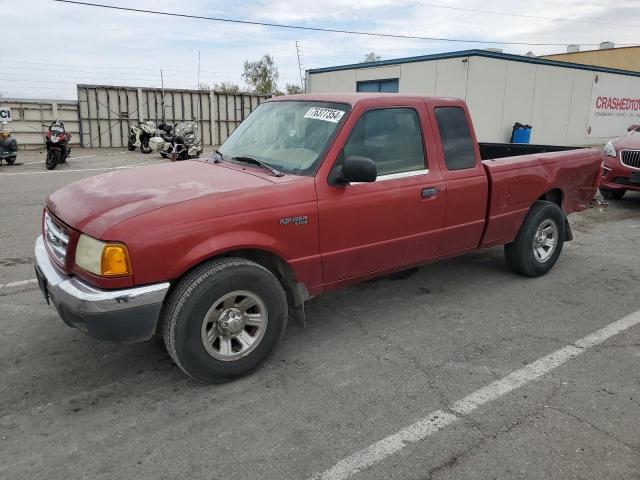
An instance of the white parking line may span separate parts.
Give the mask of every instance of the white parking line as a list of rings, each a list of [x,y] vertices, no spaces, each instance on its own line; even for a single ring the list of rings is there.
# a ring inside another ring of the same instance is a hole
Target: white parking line
[[[101,171],[119,169],[125,169],[149,163],[147,162],[141,162],[135,164],[113,167],[88,168],[82,169],[58,170],[53,170],[24,172],[6,173],[0,173],[0,177],[22,175],[54,174],[70,173],[74,172],[95,171]]]
[[[37,279],[33,278],[35,279],[31,279],[13,282],[4,284],[0,284],[0,289],[3,288],[7,288],[16,287],[37,283]]]
[[[73,157],[69,157],[68,160],[75,160],[88,158],[92,158],[96,156],[97,155],[86,155],[88,156]],[[40,161],[36,162],[31,162],[20,164],[23,165],[27,165],[42,164],[46,162],[44,161]]]
[[[317,480],[343,480],[367,468],[404,448],[410,444],[424,439],[445,427],[459,420],[479,407],[500,397],[540,377],[613,336],[640,323],[640,311],[637,311],[578,340],[527,365],[455,402],[450,409],[436,411],[395,433],[341,460],[328,470],[312,477]]]

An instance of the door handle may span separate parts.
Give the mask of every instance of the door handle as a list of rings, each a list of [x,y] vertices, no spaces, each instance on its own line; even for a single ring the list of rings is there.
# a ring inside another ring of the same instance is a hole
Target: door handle
[[[421,197],[424,199],[431,198],[436,196],[438,192],[438,189],[434,187],[430,187],[426,188],[421,189]]]

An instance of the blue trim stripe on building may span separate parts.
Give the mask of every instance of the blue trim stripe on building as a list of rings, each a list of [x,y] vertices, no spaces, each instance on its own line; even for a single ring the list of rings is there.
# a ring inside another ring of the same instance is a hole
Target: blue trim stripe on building
[[[481,57],[512,61],[533,64],[600,72],[616,74],[629,76],[640,77],[640,72],[581,64],[569,62],[564,62],[520,55],[502,53],[476,49],[467,50],[401,58],[378,61],[312,69],[307,70],[309,74],[314,74],[345,70],[367,68],[401,64],[476,56]]]

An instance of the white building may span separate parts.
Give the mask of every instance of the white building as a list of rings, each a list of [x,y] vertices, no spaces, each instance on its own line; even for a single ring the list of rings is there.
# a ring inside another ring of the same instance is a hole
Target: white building
[[[509,142],[514,122],[533,126],[531,142],[541,144],[574,145],[601,145],[611,138],[625,134],[628,126],[633,123],[640,123],[640,72],[562,62],[485,50],[469,50],[455,52],[307,70],[307,91],[311,93],[373,91],[411,93],[455,97],[465,99],[472,114],[478,139],[485,142]]]

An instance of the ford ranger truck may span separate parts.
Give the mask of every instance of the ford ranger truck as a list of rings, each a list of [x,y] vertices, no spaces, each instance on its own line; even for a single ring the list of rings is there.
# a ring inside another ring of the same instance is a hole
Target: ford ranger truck
[[[636,125],[632,125],[629,129],[628,135],[614,139],[607,143],[603,150],[604,163],[600,191],[605,199],[621,199],[628,190],[640,192],[640,127]]]
[[[46,201],[42,219],[43,232],[35,244],[35,265],[40,287],[64,322],[98,339],[122,342],[140,342],[160,334],[174,363],[192,378],[207,382],[221,382],[253,372],[282,340],[288,320],[303,323],[305,301],[319,294],[481,248],[504,245],[507,266],[528,278],[543,275],[554,266],[566,241],[573,239],[566,215],[586,209],[594,197],[601,174],[601,154],[598,150],[529,145],[478,144],[465,102],[457,99],[393,94],[308,94],[277,97],[260,105],[208,160],[196,160],[116,171],[74,182],[53,193]]]

